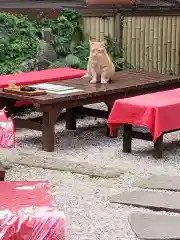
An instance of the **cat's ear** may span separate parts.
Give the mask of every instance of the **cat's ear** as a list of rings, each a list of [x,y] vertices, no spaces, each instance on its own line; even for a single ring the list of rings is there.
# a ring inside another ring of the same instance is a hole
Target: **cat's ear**
[[[89,43],[92,44],[92,43],[97,41],[96,40],[95,38],[91,38],[90,40],[89,38]]]
[[[107,42],[105,40],[100,43],[105,47],[106,47]]]

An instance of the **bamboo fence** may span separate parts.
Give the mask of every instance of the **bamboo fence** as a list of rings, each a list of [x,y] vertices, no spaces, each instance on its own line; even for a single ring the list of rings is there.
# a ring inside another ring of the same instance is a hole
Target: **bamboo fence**
[[[99,17],[84,17],[84,22],[85,30],[89,33],[91,37],[101,40],[103,39],[104,35],[110,34],[111,36],[116,38],[117,41],[119,41],[119,46],[124,48],[124,58],[130,63],[136,66],[137,70],[157,71],[163,73],[171,73],[179,75],[180,73],[180,16],[123,16],[118,14],[114,17],[101,18]]]
[[[114,29],[115,23],[115,18],[113,17],[109,17],[102,19],[104,18],[96,17],[84,17],[84,24],[85,30],[92,38],[96,38],[98,40],[102,40],[104,39],[104,35],[108,35],[109,33],[113,38],[115,35]]]

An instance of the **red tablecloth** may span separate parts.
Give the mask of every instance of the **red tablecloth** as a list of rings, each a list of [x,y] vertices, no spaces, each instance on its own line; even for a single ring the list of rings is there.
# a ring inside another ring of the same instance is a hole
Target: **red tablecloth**
[[[66,240],[65,218],[63,213],[53,207],[52,206],[52,196],[51,191],[47,182],[0,182],[0,240]]]
[[[115,128],[119,127],[119,125],[123,123],[132,124],[140,126],[147,127],[152,135],[154,141],[164,132],[180,128],[180,89],[175,89],[173,90],[165,91],[128,98],[116,100],[107,121],[107,123],[111,131]]]
[[[8,86],[10,80],[14,80],[16,85],[22,85],[35,84],[61,80],[70,80],[78,78],[80,78],[87,72],[84,70],[82,70],[70,68],[58,68],[56,69],[49,69],[45,70],[28,72],[11,74],[5,75],[0,75],[0,88],[3,88]],[[16,101],[18,102],[14,105],[17,107],[20,107],[24,105],[28,105],[32,103],[28,101]]]

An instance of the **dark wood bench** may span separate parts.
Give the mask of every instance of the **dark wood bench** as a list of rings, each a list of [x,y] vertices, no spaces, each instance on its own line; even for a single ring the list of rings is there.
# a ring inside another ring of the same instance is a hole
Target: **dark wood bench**
[[[123,152],[127,153],[131,153],[132,145],[132,139],[139,139],[153,142],[153,138],[148,129],[142,128],[137,128],[130,124],[124,124],[123,135]],[[164,134],[171,133],[177,131],[179,131],[180,129],[177,129],[169,131],[163,133],[156,141],[154,144],[154,152],[153,156],[156,158],[162,158],[163,154],[163,138]]]
[[[0,88],[2,88],[7,87],[11,79],[12,80],[14,81],[16,85],[31,85],[41,83],[45,83],[53,81],[67,80],[79,78],[83,76],[86,72],[87,71],[77,69],[69,68],[59,68],[55,69],[49,69],[37,71],[28,72],[3,75],[0,76]],[[18,112],[19,107],[21,111],[22,110],[32,105],[32,101],[30,101],[25,100],[15,101],[14,106],[16,109],[12,112]]]
[[[180,76],[164,75],[159,73],[151,72],[152,73],[130,70],[129,71],[117,72],[113,77],[111,83],[106,85],[98,84],[90,84],[88,79],[78,79],[66,81],[54,82],[54,84],[59,84],[59,85],[75,87],[77,89],[81,89],[82,91],[62,95],[56,94],[49,94],[42,96],[35,97],[23,96],[16,94],[5,93],[0,89],[0,104],[6,105],[10,111],[15,101],[20,100],[27,100],[32,102],[36,111],[42,113],[43,117],[37,121],[32,120],[17,119],[15,123],[19,127],[37,130],[42,132],[42,144],[45,151],[54,151],[54,141],[55,137],[54,132],[54,126],[61,111],[65,108],[67,113],[66,116],[66,128],[72,130],[76,130],[76,121],[77,115],[82,113],[88,115],[94,116],[93,115],[106,118],[109,112],[110,112],[115,100],[122,98],[134,96],[165,90],[176,88],[180,87]],[[83,106],[99,102],[103,102],[108,106],[108,111],[104,112],[97,110],[85,108]],[[109,135],[109,131],[107,131],[107,135]]]

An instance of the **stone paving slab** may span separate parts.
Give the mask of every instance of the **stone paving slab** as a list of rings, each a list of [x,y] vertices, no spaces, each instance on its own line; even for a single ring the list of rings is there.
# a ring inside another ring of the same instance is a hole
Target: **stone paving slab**
[[[113,203],[118,203],[122,204],[135,206],[138,207],[142,207],[151,209],[159,211],[164,211],[175,212],[180,213],[180,192],[163,192],[145,191],[135,191],[131,192],[124,192],[120,194],[112,196],[109,201]]]
[[[180,191],[180,176],[176,176],[162,175],[156,175],[152,176],[149,176],[151,177],[141,179],[133,183],[132,186],[143,188],[154,189],[168,190],[173,191]]]
[[[134,231],[138,238],[146,240],[175,240],[180,239],[180,216],[174,216],[160,215],[141,213],[134,213],[129,216],[129,222],[131,226],[133,231]]]
[[[64,171],[68,171],[72,173],[87,175],[91,177],[98,177],[107,179],[108,178],[114,178],[122,176],[127,171],[118,167],[109,166],[101,164],[89,163],[82,160],[69,157],[59,157],[55,156],[51,157],[45,157],[38,155],[38,153],[32,154],[34,153],[22,152],[17,153],[13,150],[9,151],[5,149],[4,148],[0,153],[0,157],[3,163],[3,159],[4,160],[8,163],[7,167],[10,167],[11,164],[14,163],[31,167],[36,167],[53,170]]]

